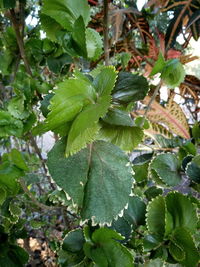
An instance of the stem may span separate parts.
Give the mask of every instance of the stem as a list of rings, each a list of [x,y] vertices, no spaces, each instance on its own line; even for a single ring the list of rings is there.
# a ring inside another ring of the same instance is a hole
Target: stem
[[[160,81],[155,90],[150,100],[144,113],[143,118],[141,125],[143,126],[145,120],[148,112],[150,109],[152,103],[155,99],[156,95],[157,97],[158,92],[161,87],[162,83],[162,81]]]
[[[108,19],[108,0],[104,0],[103,12],[104,16],[103,20],[104,36],[104,49],[105,61],[105,65],[108,66],[109,64],[109,40],[108,35],[109,31],[108,31],[109,26]]]
[[[52,189],[54,190],[57,188],[53,185],[55,184],[52,184],[51,180],[48,174],[48,170],[47,169],[43,158],[39,148],[36,141],[35,140],[34,138],[31,134],[29,135],[32,147],[34,148],[36,153],[41,161],[43,169],[45,174]]]
[[[10,9],[10,18],[13,25],[14,31],[15,29],[16,37],[17,41],[20,52],[21,57],[24,62],[25,67],[27,72],[30,76],[32,76],[32,72],[30,68],[29,63],[26,56],[25,51],[23,39],[23,35],[21,35],[20,30],[20,25],[16,18],[16,15],[14,9]]]
[[[179,15],[174,25],[169,38],[166,48],[166,50],[168,49],[170,44],[171,44],[172,39],[177,28],[179,23],[180,23],[181,19],[183,19],[183,16],[186,10],[190,4],[192,0],[189,0],[185,6],[184,6]]]
[[[36,206],[43,210],[57,210],[55,209],[62,210],[63,208],[64,207],[54,206],[48,206],[38,201],[34,196],[29,190],[26,185],[23,179],[20,179],[19,182],[21,186],[24,191]],[[67,213],[72,216],[76,218],[78,218],[78,216],[73,214],[69,211],[66,210]]]

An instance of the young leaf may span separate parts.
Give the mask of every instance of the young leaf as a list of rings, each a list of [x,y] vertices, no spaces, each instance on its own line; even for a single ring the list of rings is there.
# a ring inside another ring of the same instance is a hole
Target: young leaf
[[[96,104],[92,104],[87,106],[76,118],[73,123],[70,129],[67,142],[66,155],[73,154],[77,152],[83,148],[89,143],[95,140],[95,137],[101,126],[97,124],[100,118],[104,116],[106,113],[110,104],[110,100],[111,100],[110,96],[99,97]]]
[[[72,200],[81,210],[81,216],[83,220],[92,219],[93,223],[110,223],[125,207],[128,202],[130,193],[131,193],[132,182],[131,167],[127,166],[129,162],[127,156],[117,147],[111,144],[101,141],[96,142],[88,148],[82,150],[71,157],[65,158],[65,148],[66,144],[64,140],[57,142],[48,155],[48,160],[47,164],[51,175],[54,180],[68,195]]]
[[[68,79],[58,85],[58,89],[55,91],[55,95],[51,99],[49,109],[51,110],[48,114],[47,118],[45,122],[45,130],[53,130],[74,119],[74,118],[82,109],[86,105],[94,101],[95,97],[95,92],[93,86],[88,82],[84,80],[78,79]]]
[[[168,87],[173,88],[177,87],[178,86],[184,81],[185,75],[185,71],[183,67],[183,66],[178,59],[171,59],[166,62],[166,64],[161,73],[161,78],[165,83]]]
[[[158,59],[155,64],[151,72],[150,76],[152,76],[158,73],[161,73],[163,69],[166,64],[165,60],[161,52],[160,51],[158,58]]]
[[[89,59],[93,60],[97,60],[100,56],[102,52],[103,43],[101,37],[98,32],[90,28],[87,28],[86,31],[86,39],[87,55]]]

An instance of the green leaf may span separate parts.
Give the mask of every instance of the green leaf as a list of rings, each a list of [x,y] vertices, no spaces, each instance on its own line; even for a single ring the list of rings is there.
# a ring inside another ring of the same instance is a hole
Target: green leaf
[[[7,196],[6,190],[5,189],[0,187],[0,206],[3,204]]]
[[[87,58],[86,38],[85,26],[84,21],[82,16],[81,16],[75,21],[73,30],[72,35],[72,37],[75,43],[74,46],[74,48],[77,52],[77,54],[83,56],[85,58]]]
[[[143,132],[141,128],[137,127],[131,127],[123,126],[125,127],[119,126],[112,126],[108,124],[103,124],[103,126],[100,130],[98,135],[98,139],[113,143],[114,144],[119,147],[123,150],[127,151],[131,151],[135,148],[136,148],[138,144],[142,141],[143,137]]]
[[[170,242],[169,247],[169,251],[173,258],[177,261],[183,261],[185,258],[185,253],[183,249],[175,243],[174,242]]]
[[[22,135],[23,129],[23,125],[21,121],[16,119],[13,117],[12,117],[10,113],[6,111],[0,110],[0,137],[16,136],[19,137]]]
[[[157,157],[153,159],[150,165],[150,168],[154,170],[158,175],[160,179],[168,185],[170,186],[174,186],[180,183],[181,179],[181,177],[179,173],[180,167],[180,163],[175,155],[171,153],[165,153],[167,154],[162,154],[155,156]]]
[[[194,157],[191,162],[188,163],[186,169],[186,173],[189,178],[196,183],[200,184],[200,155],[198,155]]]
[[[120,149],[113,145],[102,141],[95,142],[94,144],[87,148],[70,157],[66,158],[64,157],[66,144],[64,140],[56,143],[53,149],[48,153],[48,167],[54,181],[72,198],[73,202],[81,208],[81,215],[83,220],[90,219],[92,218],[93,223],[110,223],[124,208],[128,202],[132,184],[131,166],[126,166],[129,162],[127,157]]]
[[[136,197],[130,197],[129,200],[128,205],[128,209],[125,210],[124,214],[124,218],[132,225],[134,229],[138,227],[140,225],[144,225],[145,223],[146,206],[144,202],[138,197],[134,196]]]
[[[87,54],[88,58],[92,60],[96,60],[101,56],[103,44],[101,37],[99,33],[93,29],[89,28],[87,28],[86,31],[86,40]]]
[[[20,216],[22,211],[20,207],[15,203],[14,202],[10,202],[9,206],[9,210],[12,216],[17,217],[19,217]]]
[[[178,227],[183,227],[190,231],[191,232],[195,232],[198,220],[196,212],[194,207],[193,204],[188,197],[177,192],[171,192],[173,193],[169,193],[166,197],[166,204],[168,212],[170,213],[173,219],[173,227],[174,229]]]
[[[115,85],[116,80],[117,76],[117,72],[116,72],[114,67],[110,66],[105,66],[107,67],[102,67],[100,71],[96,77],[95,78],[93,82],[93,86],[94,86],[99,96],[103,96],[110,95]]]
[[[66,155],[73,154],[79,151],[83,148],[89,143],[90,143],[95,140],[96,135],[100,128],[100,125],[97,124],[100,118],[104,116],[107,111],[110,104],[110,100],[111,100],[109,96],[105,96],[98,99],[97,103],[95,104],[88,105],[76,118],[73,123],[70,129],[67,142]]]
[[[182,227],[181,229],[181,227],[176,229],[175,230],[171,239],[179,248],[183,250],[185,254],[185,258],[183,260],[179,260],[179,261],[183,266],[190,267],[196,267],[200,258],[199,255],[197,248],[196,248],[192,237],[188,231],[184,228]],[[172,255],[173,257],[174,255],[174,250]],[[177,254],[176,255],[177,257]]]
[[[20,96],[15,96],[17,97],[13,97],[9,102],[8,106],[8,110],[12,116],[18,119],[24,119],[28,117],[29,116],[29,112],[28,111],[24,109],[24,97]]]
[[[158,73],[161,73],[166,64],[165,60],[161,52],[160,51],[158,58],[158,59],[155,64],[150,74],[150,76],[152,76]]]
[[[14,166],[9,162],[5,161],[7,162],[3,162],[0,166],[0,186],[6,189],[7,194],[14,195],[18,193],[19,189],[19,185],[17,181],[17,179],[23,175],[24,174],[21,170]]]
[[[47,37],[52,41],[57,41],[57,33],[61,31],[62,27],[58,22],[49,16],[48,16],[44,14],[40,14],[40,19],[42,28],[46,33]]]
[[[83,248],[83,243],[84,245],[85,241],[82,229],[77,229],[70,231],[64,238],[62,246],[62,249],[70,252],[77,253]]]
[[[163,191],[162,189],[155,186],[152,186],[148,188],[144,193],[148,200],[150,200],[154,198],[159,195],[162,195]]]
[[[162,196],[158,196],[152,200],[148,205],[147,210],[147,215],[146,213],[147,218],[146,220],[148,229],[151,233],[155,234],[159,237],[161,238],[164,236],[165,230],[165,215],[166,209],[165,204],[165,200]]]
[[[16,149],[12,149],[10,153],[11,160],[14,164],[15,165],[20,169],[25,170],[23,171],[28,171],[29,169],[21,153]]]
[[[88,23],[90,18],[90,10],[89,5],[88,5],[86,0],[76,0],[72,1],[68,0],[62,1],[64,0],[44,0],[43,4],[42,13],[48,16],[49,16],[57,22],[65,29],[69,31],[72,31],[75,21],[81,16],[82,16],[86,27]]]
[[[132,231],[132,226],[124,217],[124,216],[122,217],[118,217],[118,219],[117,220],[113,220],[111,227],[114,230],[120,234],[126,239],[122,240],[121,239],[121,243],[127,243],[127,242],[131,237],[132,233],[133,229]]]
[[[170,59],[172,60],[168,60],[166,64],[161,73],[161,78],[165,83],[168,87],[173,88],[177,87],[184,81],[185,75],[185,71],[183,67],[183,66],[178,59]]]
[[[91,253],[92,259],[95,262],[100,266],[104,266],[113,267],[111,266],[120,267],[122,266],[127,267],[132,267],[133,265],[133,258],[130,252],[122,245],[118,242],[115,240],[122,240],[123,238],[117,233],[111,229],[105,228],[100,228],[95,231],[92,236],[92,239],[99,247],[91,249]]]
[[[67,65],[71,64],[72,60],[71,56],[70,56],[67,54],[63,54],[57,57],[51,56],[50,55],[47,59],[47,63],[50,70],[51,71],[57,74],[59,74],[62,70],[62,68],[66,65]]]
[[[155,249],[161,245],[162,240],[155,235],[148,235],[146,236],[145,236],[143,240],[143,244],[144,252],[151,251],[153,249]]]
[[[117,109],[111,109],[111,111],[110,109],[104,118],[103,116],[103,121],[111,125],[124,126],[133,126],[133,121],[130,116],[128,112]]]
[[[75,117],[82,109],[86,105],[94,101],[95,97],[95,92],[93,87],[90,83],[85,80],[78,79],[72,78],[74,79],[68,79],[58,85],[58,89],[55,91],[55,95],[51,99],[49,108],[51,111],[49,112],[44,126],[46,131],[55,129],[61,126],[65,123],[72,121]]]
[[[3,7],[7,9],[14,8],[16,4],[16,0],[3,0]]]
[[[42,221],[31,220],[30,222],[30,226],[34,229],[40,229],[41,227],[46,225],[46,223]]]
[[[117,79],[116,85],[113,91],[113,101],[124,103],[126,103],[141,100],[145,97],[148,91],[149,87],[146,78],[143,77],[136,74],[134,74],[127,72],[120,72],[118,76],[118,81]]]

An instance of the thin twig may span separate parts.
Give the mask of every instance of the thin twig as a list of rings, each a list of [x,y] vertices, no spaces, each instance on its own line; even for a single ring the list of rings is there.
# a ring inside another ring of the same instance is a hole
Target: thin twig
[[[157,85],[153,94],[148,104],[144,113],[143,118],[141,124],[142,127],[144,123],[147,116],[147,114],[150,109],[152,103],[155,99],[158,93],[160,88],[161,88],[162,84],[162,81],[160,81],[158,85]]]
[[[20,25],[16,17],[16,15],[14,9],[10,9],[10,18],[13,25],[14,31],[15,29],[16,37],[17,41],[20,52],[21,57],[24,62],[25,67],[27,72],[30,76],[32,76],[32,72],[28,61],[26,56],[25,51],[23,39],[23,37],[20,32]]]
[[[104,16],[103,20],[104,36],[104,50],[105,60],[105,64],[106,66],[109,65],[109,38],[108,33],[109,35],[108,14],[108,0],[104,0],[104,5],[103,10]]]
[[[168,42],[166,46],[166,50],[168,49],[170,44],[171,44],[171,42],[176,30],[177,30],[178,25],[180,22],[182,18],[183,20],[183,16],[186,10],[190,4],[192,0],[188,0],[190,1],[187,1],[187,3],[183,8],[179,14],[179,16],[178,16],[174,25],[171,32]]]
[[[38,201],[34,196],[29,190],[26,185],[23,179],[20,179],[19,182],[23,190],[28,196],[36,206],[43,210],[57,210],[55,209],[62,210],[63,208],[64,207],[56,206],[48,206]],[[78,216],[74,214],[73,215],[70,211],[66,210],[67,213],[72,216],[76,218],[78,218]]]

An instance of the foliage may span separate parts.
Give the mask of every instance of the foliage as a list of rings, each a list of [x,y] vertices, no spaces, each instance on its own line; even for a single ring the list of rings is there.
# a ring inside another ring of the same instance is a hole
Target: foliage
[[[22,0],[0,0],[0,25],[1,29],[0,42],[0,179],[0,266],[25,266],[31,262],[30,251],[26,251],[30,236],[43,239],[56,258],[56,266],[90,266],[109,267],[174,266],[197,267],[199,263],[199,222],[200,158],[199,151],[200,145],[199,102],[200,82],[198,78],[188,74],[185,64],[197,58],[185,53],[191,37],[198,41],[200,33],[199,1],[148,1],[140,12],[135,1],[59,0],[26,1]],[[47,153],[40,144],[42,139],[52,144]],[[180,34],[184,35],[184,44],[178,43]],[[166,93],[168,99],[164,100],[160,89]],[[54,234],[60,226],[60,234]],[[24,240],[23,246],[18,240]],[[31,23],[31,17],[35,22]]]

